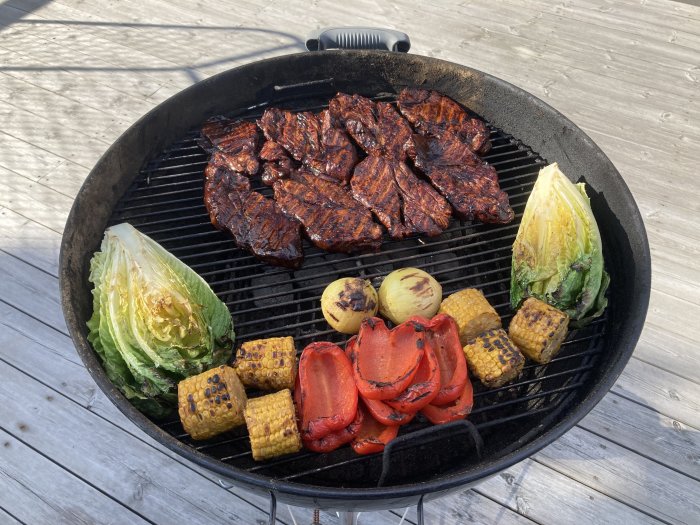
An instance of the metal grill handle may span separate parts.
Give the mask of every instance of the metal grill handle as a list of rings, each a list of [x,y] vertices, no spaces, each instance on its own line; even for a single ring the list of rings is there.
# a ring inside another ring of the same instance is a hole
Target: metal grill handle
[[[306,39],[306,48],[310,51],[322,51],[328,49],[363,49],[386,50],[406,53],[410,48],[410,40],[407,34],[399,31],[381,28],[355,27],[339,27],[337,28],[324,28],[312,31]]]

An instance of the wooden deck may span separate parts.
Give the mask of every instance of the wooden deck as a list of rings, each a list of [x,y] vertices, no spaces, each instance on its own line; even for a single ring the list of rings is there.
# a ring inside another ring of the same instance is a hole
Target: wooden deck
[[[74,350],[61,313],[57,282],[57,261],[62,229],[74,197],[91,167],[118,135],[149,109],[194,82],[231,67],[265,57],[302,50],[302,38],[313,28],[335,25],[393,26],[410,34],[414,52],[466,64],[502,78],[542,98],[581,126],[612,159],[632,191],[644,217],[654,259],[651,302],[645,328],[635,353],[613,390],[581,423],[544,451],[476,487],[426,505],[427,523],[542,524],[583,523],[700,523],[700,176],[700,7],[666,0],[502,0],[444,1],[437,7],[421,9],[412,2],[321,2],[308,0],[224,2],[209,0],[4,0],[0,6],[0,382],[0,524],[265,523],[268,502],[227,484],[155,443],[122,416],[94,384]],[[403,510],[360,515],[360,524],[399,524]],[[279,506],[281,524],[310,523],[310,510]],[[321,515],[323,524],[338,522],[334,516]],[[415,510],[409,509],[406,519],[415,523]]]

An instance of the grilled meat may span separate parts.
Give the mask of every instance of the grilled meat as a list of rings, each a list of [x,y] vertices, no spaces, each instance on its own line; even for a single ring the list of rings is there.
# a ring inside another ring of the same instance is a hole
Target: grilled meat
[[[441,137],[444,131],[452,131],[475,152],[486,153],[491,147],[489,136],[489,131],[482,120],[472,117],[458,104],[450,98],[435,91],[408,88],[401,91],[398,101],[400,110],[419,134]]]
[[[371,213],[352,198],[348,191],[341,186],[321,179],[307,172],[302,171],[293,173],[291,178],[279,180],[273,184],[275,199],[283,211],[303,224],[306,232],[312,242],[317,246],[327,251],[349,253],[361,251],[377,251],[381,245],[382,235],[381,227],[372,221]]]
[[[484,163],[475,155],[469,155],[465,146],[455,134],[444,132],[441,138],[414,136],[414,162],[428,177],[432,183],[447,199],[460,217],[470,220],[477,219],[485,223],[507,223],[513,220],[515,214],[509,204],[508,195],[500,189],[497,174],[493,166]]]
[[[213,225],[219,229],[225,229],[231,232],[237,245],[251,252],[262,261],[292,268],[299,268],[303,259],[299,222],[285,215],[274,201],[250,190],[249,178],[231,169],[230,162],[223,153],[215,152],[212,157],[205,171],[204,200]]]
[[[274,141],[268,140],[263,145],[260,151],[260,158],[264,161],[263,165],[262,180],[264,184],[271,186],[277,180],[288,176],[294,168],[294,162],[289,156],[284,148]]]
[[[333,125],[333,120],[324,114],[318,115],[308,112],[293,112],[271,108],[265,111],[258,123],[268,140],[275,141],[288,151],[294,159],[301,162],[319,176],[341,183],[347,183],[357,159],[357,153],[348,136],[343,130]]]
[[[237,121],[220,116],[216,116],[207,120],[201,130],[203,136],[206,140],[200,142],[203,148],[211,153],[217,151],[226,155],[233,170],[250,174],[256,174],[259,169],[259,162],[256,154],[261,138],[260,133],[254,123],[245,121]]]
[[[413,233],[422,233],[432,236],[440,234],[448,225],[451,211],[447,201],[427,183],[419,179],[405,163],[382,156],[370,155],[356,167],[351,183],[353,196],[373,211],[380,221],[387,229],[391,237],[400,239]]]
[[[332,119],[342,123],[350,134],[365,152],[371,155],[384,155],[390,158],[401,160],[406,159],[406,150],[411,147],[412,131],[409,125],[396,111],[389,103],[382,102],[376,103],[364,96],[339,93],[330,101],[328,111]]]

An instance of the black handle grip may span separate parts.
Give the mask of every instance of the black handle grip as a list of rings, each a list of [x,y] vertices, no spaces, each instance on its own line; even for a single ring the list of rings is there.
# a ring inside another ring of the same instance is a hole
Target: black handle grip
[[[407,34],[394,30],[379,28],[357,27],[340,27],[336,28],[323,28],[311,32],[306,40],[306,48],[310,51],[321,51],[327,49],[370,49],[406,52],[410,49],[410,40]]]

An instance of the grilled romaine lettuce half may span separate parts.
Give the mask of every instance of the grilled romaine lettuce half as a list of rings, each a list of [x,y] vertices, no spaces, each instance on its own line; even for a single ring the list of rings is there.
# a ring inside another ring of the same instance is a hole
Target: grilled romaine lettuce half
[[[583,183],[573,184],[560,170],[555,162],[541,169],[526,206],[513,247],[510,297],[512,308],[517,309],[525,298],[533,296],[565,312],[572,320],[572,325],[581,326],[602,314],[607,304],[605,295],[610,279],[605,271],[600,233]]]
[[[175,413],[177,402],[177,385],[180,380],[224,363],[231,357],[234,334],[230,312],[201,277],[157,243],[128,224],[124,223],[109,228],[105,233],[100,249],[91,259],[89,280],[93,283],[93,314],[88,323],[89,332],[88,339],[101,359],[108,377],[136,407],[148,415],[158,418],[167,417]]]

